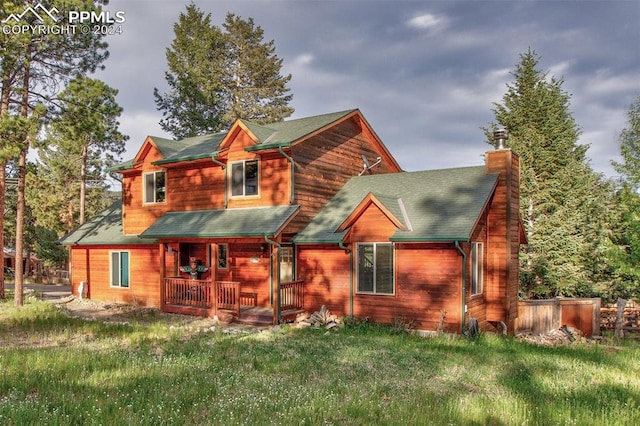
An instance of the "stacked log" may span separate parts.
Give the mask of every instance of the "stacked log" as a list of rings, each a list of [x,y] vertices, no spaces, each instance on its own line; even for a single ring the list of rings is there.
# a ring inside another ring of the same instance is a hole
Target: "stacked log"
[[[323,305],[320,310],[311,314],[305,313],[299,314],[296,318],[296,328],[305,328],[310,327],[319,328],[323,327],[329,330],[340,326],[340,319],[335,315],[334,315]]]
[[[587,343],[588,339],[585,338],[580,330],[575,328],[564,325],[561,327],[542,334],[535,335],[529,332],[521,333],[516,336],[518,339],[544,346],[552,346],[565,345],[582,344]]]

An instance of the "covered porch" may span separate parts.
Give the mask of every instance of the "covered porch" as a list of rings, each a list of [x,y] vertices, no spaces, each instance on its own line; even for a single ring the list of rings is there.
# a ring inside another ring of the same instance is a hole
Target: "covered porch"
[[[228,317],[242,323],[253,324],[277,324],[302,312],[304,304],[304,282],[300,280],[281,283],[277,292],[277,302],[269,306],[259,306],[257,293],[249,291],[242,291],[242,283],[235,281],[223,281],[195,280],[176,277],[164,278],[162,291],[163,311],[173,313],[212,317],[217,316],[221,318]]]
[[[231,319],[241,322],[256,324],[277,324],[302,311],[304,304],[304,281],[295,279],[295,271],[293,247],[289,237],[283,235],[283,231],[298,210],[298,206],[273,206],[271,207],[226,209],[190,212],[176,212],[166,213],[141,235],[142,238],[153,238],[158,241],[159,247],[161,309],[166,312]]]

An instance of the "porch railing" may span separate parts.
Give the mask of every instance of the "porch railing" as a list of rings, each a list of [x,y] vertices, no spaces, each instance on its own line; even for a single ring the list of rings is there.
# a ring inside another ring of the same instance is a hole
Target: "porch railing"
[[[212,282],[203,280],[192,280],[180,278],[165,278],[164,283],[164,299],[166,304],[173,305],[181,305],[200,308],[210,308],[213,306],[211,297],[212,291]]]
[[[256,300],[251,303],[256,306],[257,299],[254,293],[241,293],[241,287],[240,282],[230,281],[222,281],[194,280],[177,277],[169,277],[164,279],[163,297],[164,303],[167,307],[204,309],[209,311],[209,315],[217,314],[218,309],[229,310],[240,316],[241,299],[249,297]],[[280,311],[302,310],[304,306],[304,280],[298,280],[280,284]],[[197,315],[197,311],[192,311]]]
[[[299,310],[303,309],[304,303],[304,291],[303,280],[299,280],[280,284],[280,307],[281,311],[294,310]]]
[[[165,304],[207,309],[214,309],[214,313],[219,309],[226,309],[239,313],[240,309],[240,282],[220,281],[195,280],[173,277],[164,279],[164,296]]]

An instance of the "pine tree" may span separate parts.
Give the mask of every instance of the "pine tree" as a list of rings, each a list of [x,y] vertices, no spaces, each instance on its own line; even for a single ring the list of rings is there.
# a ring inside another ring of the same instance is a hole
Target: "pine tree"
[[[608,294],[610,299],[622,298],[640,298],[640,196],[637,191],[640,187],[640,95],[631,105],[628,112],[628,127],[623,130],[619,136],[622,163],[612,162],[615,170],[621,174],[622,186],[616,195],[617,207],[617,218],[613,243],[608,253],[608,260],[615,273],[615,281]]]
[[[287,105],[292,99],[292,94],[286,94],[288,90],[286,85],[291,79],[291,75],[285,76],[280,75],[282,60],[275,55],[274,41],[262,43],[264,33],[261,27],[255,25],[252,18],[245,20],[228,12],[223,26],[226,31],[226,42],[225,73],[224,86],[230,92],[225,98],[228,103],[223,119],[223,127],[228,128],[237,118],[249,119],[258,123],[267,123],[281,120],[291,115],[294,110]]]
[[[607,240],[606,223],[600,222],[607,192],[600,177],[591,170],[586,159],[587,146],[576,143],[581,132],[569,111],[570,97],[562,88],[563,80],[550,77],[538,69],[539,57],[531,49],[523,55],[513,74],[515,81],[508,85],[501,104],[495,104],[494,114],[497,122],[490,127],[507,127],[509,134],[508,145],[521,156],[521,211],[528,242],[521,254],[521,292],[528,297],[574,296],[591,293],[594,270],[591,257],[601,248],[601,241],[594,245],[594,240]]]
[[[158,89],[154,88],[157,109],[163,112],[163,118],[159,123],[162,129],[179,139],[200,134],[217,132],[222,128],[223,102],[223,69],[222,56],[224,52],[224,40],[220,30],[211,24],[211,16],[202,12],[195,5],[191,4],[186,7],[186,13],[181,13],[178,21],[174,26],[175,37],[166,54],[169,71],[165,72],[165,79],[171,91],[161,95]]]
[[[79,211],[78,223],[84,224],[86,216],[87,183],[95,188],[104,188],[104,169],[114,164],[116,157],[124,152],[127,137],[119,132],[117,119],[123,110],[115,100],[118,91],[101,81],[82,76],[78,76],[69,82],[65,90],[60,94],[61,110],[50,126],[50,135],[45,148],[41,152],[41,158],[52,163],[51,167],[60,171],[66,171],[74,182],[79,182],[79,193],[75,194]],[[67,167],[61,166],[59,162],[66,163]]]
[[[163,94],[155,87],[154,94],[157,107],[164,114],[159,126],[177,139],[228,129],[236,119],[243,118],[261,123],[279,121],[291,115],[294,109],[287,105],[293,98],[286,86],[292,77],[280,75],[282,60],[275,55],[274,41],[263,42],[264,32],[251,18],[247,21],[228,13],[222,29],[211,24],[211,14],[205,14],[192,4],[187,6],[186,13],[181,13],[174,27],[175,38],[166,54],[169,71],[165,72],[165,80],[171,91]]]
[[[20,260],[23,254],[25,222],[25,195],[27,171],[27,153],[30,145],[34,143],[45,107],[49,104],[54,93],[57,93],[60,82],[75,74],[94,71],[107,58],[106,43],[102,42],[102,35],[91,32],[41,32],[25,30],[20,32],[0,32],[0,73],[3,79],[2,103],[8,102],[9,110],[1,112],[3,121],[9,118],[19,117],[30,126],[23,134],[14,133],[10,139],[3,140],[2,152],[17,149],[17,184],[15,249],[16,253],[15,286],[15,304],[20,307],[23,303],[23,266]],[[7,16],[11,13],[18,14],[26,25],[65,25],[64,13],[56,20],[47,14],[24,14],[25,8],[32,2],[17,1],[3,3],[3,11]],[[72,9],[84,11],[99,11],[99,2],[84,0],[44,0],[38,3],[48,10],[66,11]]]
[[[622,175],[624,183],[632,189],[636,190],[640,188],[640,94],[631,105],[628,112],[628,127],[622,131],[619,137],[622,163],[612,162],[615,170]]]

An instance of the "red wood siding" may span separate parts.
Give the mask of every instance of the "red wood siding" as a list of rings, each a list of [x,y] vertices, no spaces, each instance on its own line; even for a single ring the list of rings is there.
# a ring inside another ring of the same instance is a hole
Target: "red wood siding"
[[[324,305],[334,314],[341,316],[350,315],[350,288],[351,284],[350,255],[343,250],[328,246],[306,246],[298,246],[297,270],[299,278],[304,280],[304,309],[309,312],[318,311]]]
[[[152,307],[160,307],[159,266],[158,245],[146,246],[101,246],[73,247],[71,253],[72,275],[72,293],[77,294],[80,281],[88,282],[89,286],[88,294],[89,298],[102,301],[135,304],[140,304]],[[111,251],[124,251],[129,252],[129,262],[130,268],[129,272],[130,286],[126,288],[110,287],[110,255]]]
[[[353,297],[353,315],[359,318],[369,318],[372,322],[385,323],[393,323],[394,319],[403,317],[413,322],[415,328],[429,330],[437,330],[442,309],[445,309],[444,331],[459,333],[461,328],[460,320],[462,307],[461,290],[461,257],[453,245],[448,244],[395,244],[396,295],[390,296],[356,294],[354,284],[350,281],[356,277],[355,270],[351,270],[351,256],[356,253],[348,253],[334,246],[298,246],[298,266],[299,276],[305,279],[305,309],[312,312],[320,309],[323,304],[335,315],[350,315],[350,298]]]
[[[361,214],[353,225],[348,236],[349,241],[354,242],[387,242],[397,229],[397,228],[384,214],[375,204],[370,204]]]
[[[486,167],[487,173],[500,173],[496,190],[490,206],[487,222],[487,278],[486,283],[487,321],[502,321],[506,323],[509,331],[513,332],[518,311],[519,266],[518,262],[519,240],[519,157],[510,150],[498,150],[486,152]]]
[[[122,188],[123,194],[123,224],[124,234],[131,235],[137,235],[146,229],[160,217],[168,208],[167,202],[148,204],[143,204],[143,174],[145,173],[164,170],[161,168],[150,164],[163,158],[159,151],[147,141],[139,159],[142,161],[140,167],[133,171],[126,172],[123,176]]]
[[[482,330],[492,330],[494,327],[487,323],[486,304],[486,297],[489,280],[487,273],[487,230],[486,223],[487,213],[484,213],[476,228],[471,238],[471,242],[480,242],[484,243],[483,258],[483,287],[481,293],[474,295],[471,292],[472,271],[471,244],[465,243],[460,244],[462,250],[466,253],[467,259],[466,299],[467,308],[466,325],[470,317],[477,320]]]
[[[291,148],[291,155],[296,163],[295,172],[295,203],[301,205],[301,210],[288,229],[292,232],[299,232],[337,192],[350,178],[356,176],[362,171],[363,163],[361,156],[365,155],[372,164],[376,161],[376,157],[381,156],[384,160],[371,171],[376,174],[396,172],[400,171],[389,159],[385,152],[372,137],[368,132],[364,132],[360,124],[354,119],[349,119]]]

